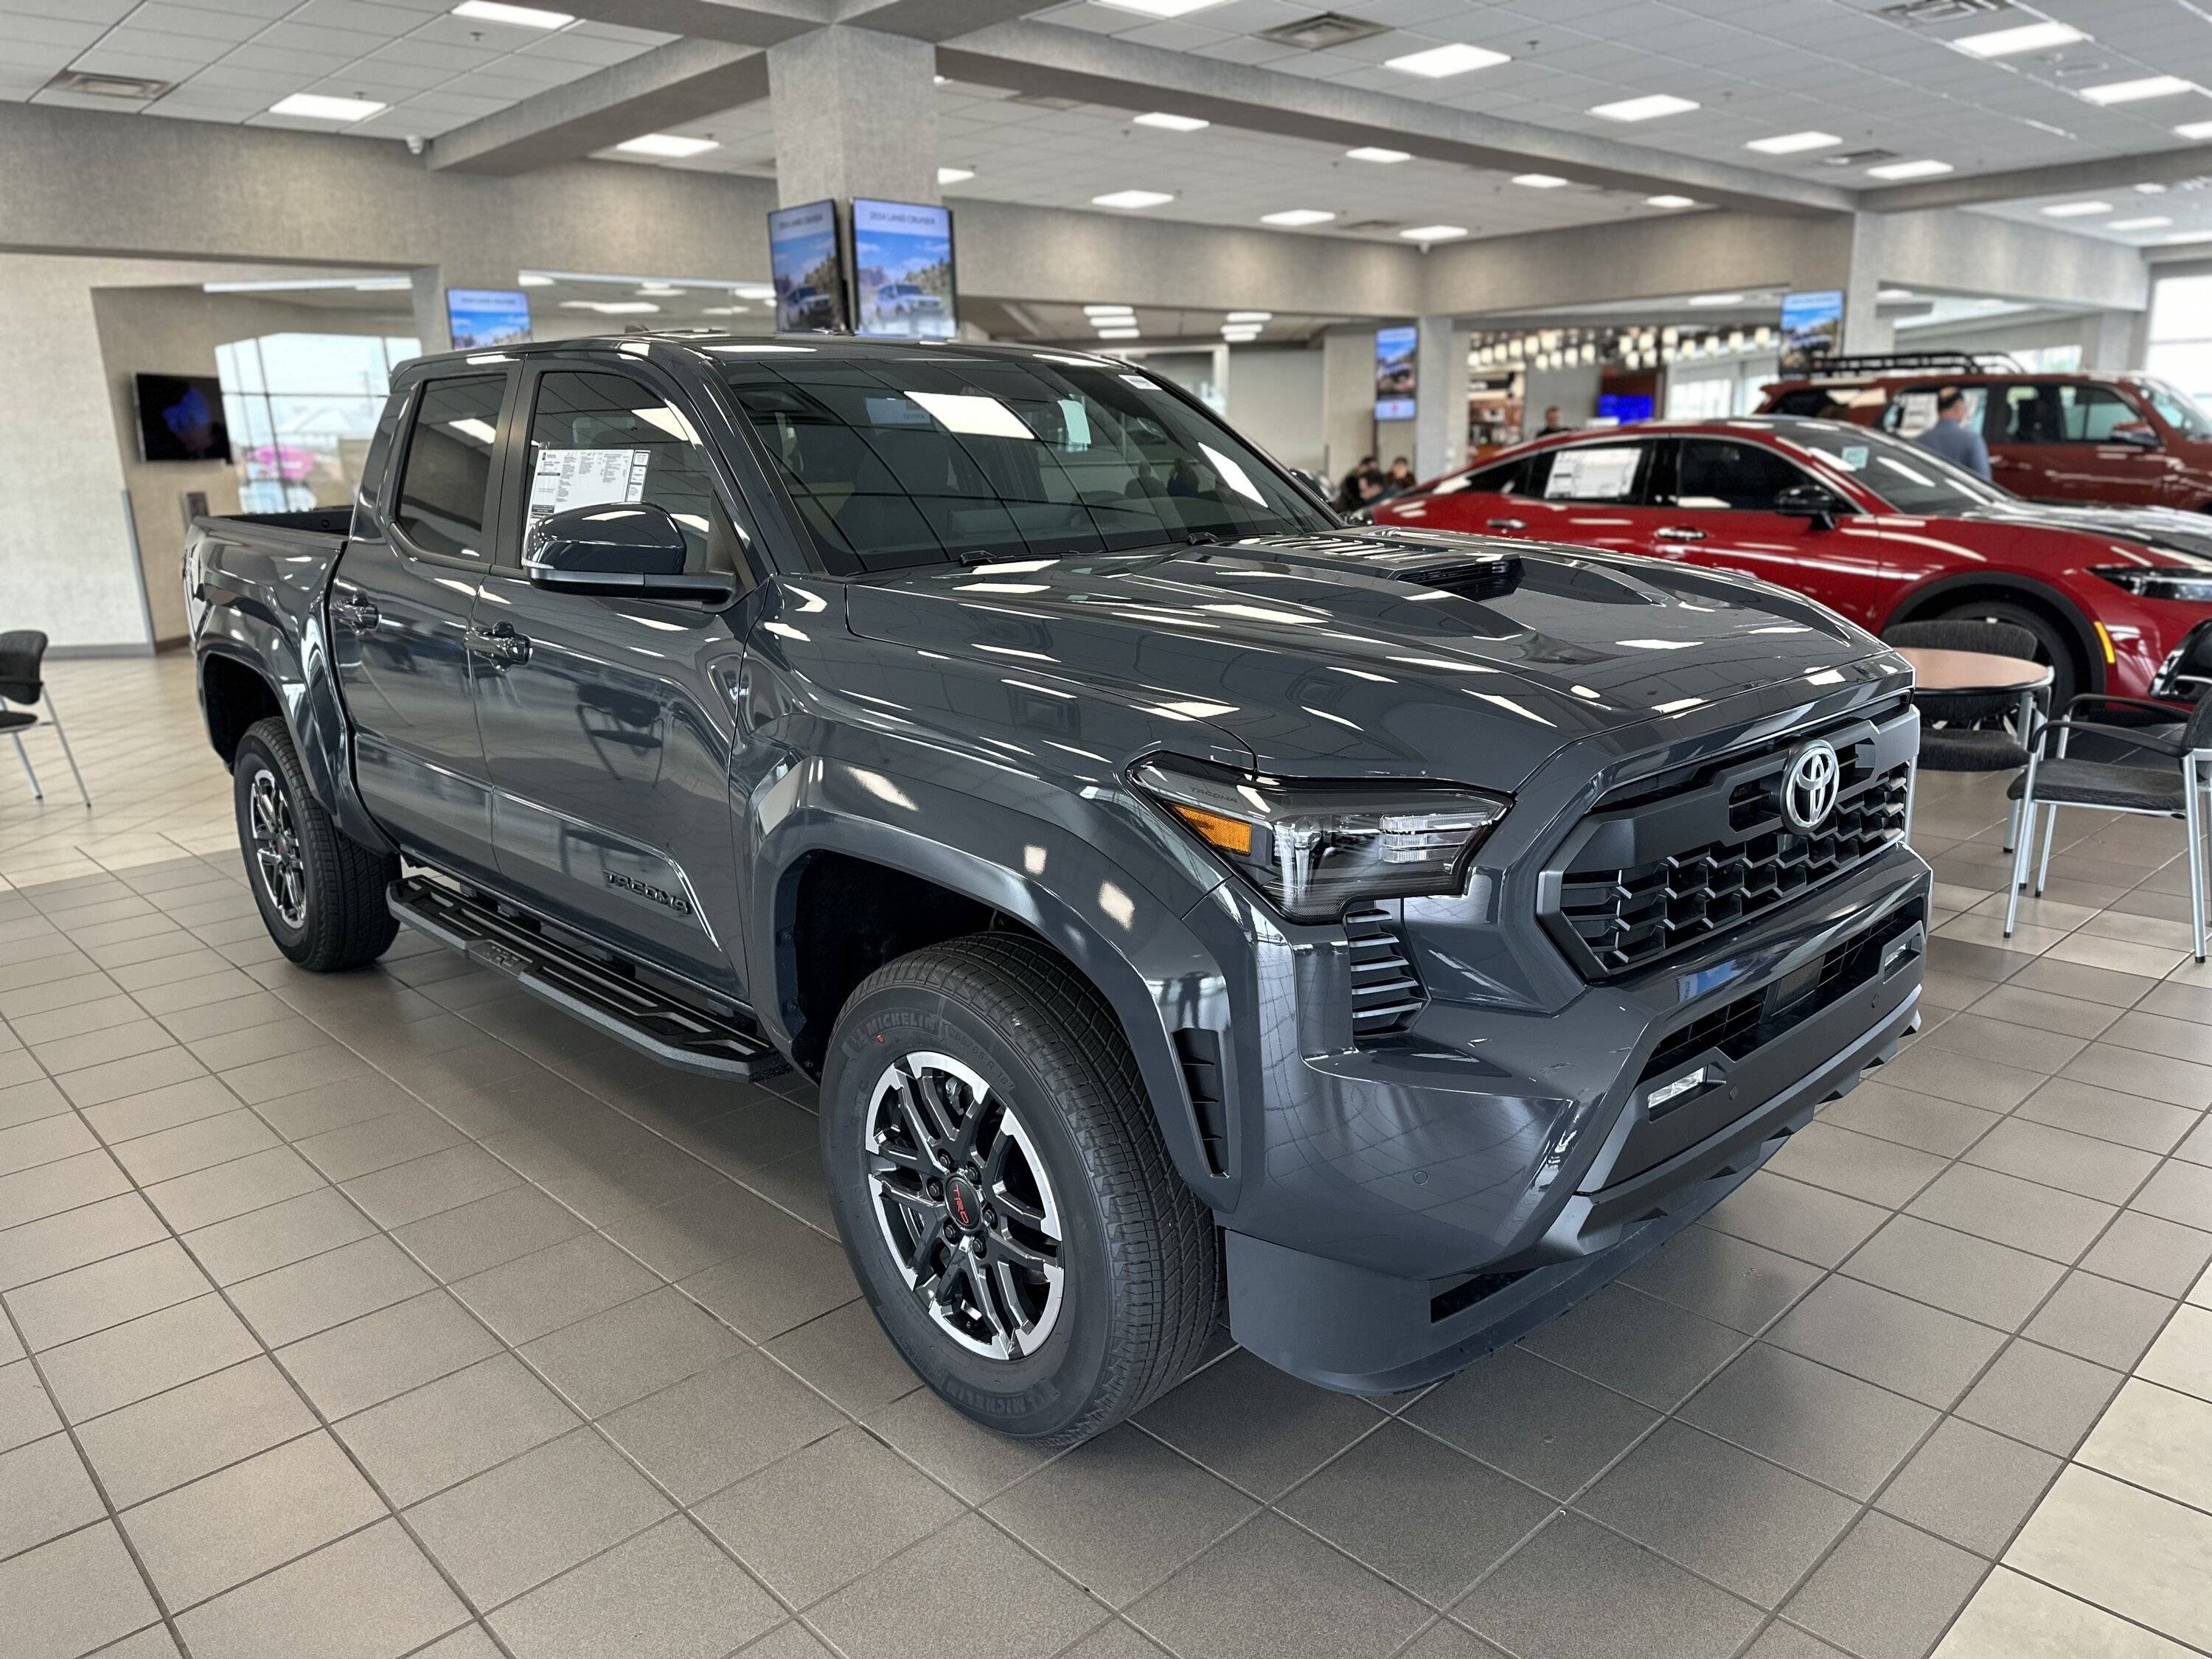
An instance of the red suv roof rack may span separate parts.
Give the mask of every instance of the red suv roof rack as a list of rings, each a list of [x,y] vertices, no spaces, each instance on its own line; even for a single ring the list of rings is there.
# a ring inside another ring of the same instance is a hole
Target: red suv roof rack
[[[1911,373],[1948,370],[1971,374],[2027,372],[2009,354],[2002,352],[1923,351],[1827,356],[1813,358],[1801,367],[1784,372],[1782,379],[1809,379],[1897,372]]]

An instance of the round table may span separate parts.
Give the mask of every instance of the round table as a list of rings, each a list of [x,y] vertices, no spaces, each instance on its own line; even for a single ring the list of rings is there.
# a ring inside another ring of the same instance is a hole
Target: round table
[[[2051,686],[2055,674],[2051,666],[2027,659],[1990,653],[1929,647],[1893,647],[1915,669],[1915,695],[2017,695],[2020,702],[2016,732],[2024,744],[2035,729],[2036,693]]]

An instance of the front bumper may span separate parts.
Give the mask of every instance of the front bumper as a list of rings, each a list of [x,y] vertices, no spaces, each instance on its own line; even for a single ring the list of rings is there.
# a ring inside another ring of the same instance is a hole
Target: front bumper
[[[1888,1057],[1917,1020],[1930,881],[1923,864],[1900,844],[1735,940],[1721,961],[1659,969],[1634,984],[1594,987],[1564,1012],[1528,1019],[1469,1009],[1431,1009],[1424,1033],[1480,1032],[1463,1043],[1489,1075],[1471,1079],[1429,1055],[1425,1098],[1404,1071],[1383,1083],[1379,1055],[1307,1060],[1308,1075],[1331,1085],[1327,1100],[1270,1103],[1305,1120],[1296,1145],[1273,1136],[1268,1180],[1225,1218],[1231,1328],[1237,1340],[1274,1364],[1323,1385],[1359,1392],[1397,1392],[1447,1375],[1561,1311],[1620,1273],[1733,1189],[1828,1101]],[[1654,1108],[1650,1097],[1689,1080]]]

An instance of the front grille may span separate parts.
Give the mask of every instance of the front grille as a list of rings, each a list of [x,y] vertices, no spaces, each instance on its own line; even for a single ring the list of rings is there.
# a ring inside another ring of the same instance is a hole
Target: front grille
[[[1794,901],[1903,837],[1916,732],[1911,714],[1887,711],[1820,732],[1835,744],[1842,767],[1838,802],[1826,823],[1809,836],[1792,830],[1781,815],[1779,788],[1792,757],[1813,732],[1804,729],[1751,753],[1731,756],[1620,792],[1601,804],[1570,842],[1544,921],[1588,977],[1603,979],[1645,969],[1736,925]]]
[[[1411,960],[1393,927],[1393,916],[1381,906],[1372,903],[1347,909],[1343,918],[1349,949],[1354,1036],[1360,1040],[1403,1030],[1425,1004],[1426,996]]]

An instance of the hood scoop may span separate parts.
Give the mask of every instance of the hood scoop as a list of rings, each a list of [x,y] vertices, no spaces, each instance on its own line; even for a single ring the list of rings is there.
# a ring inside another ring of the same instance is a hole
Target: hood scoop
[[[1519,584],[1522,570],[1518,555],[1500,555],[1437,564],[1403,574],[1403,579],[1420,586],[1443,590],[1462,597],[1475,599],[1496,598],[1511,592]]]
[[[1374,533],[1253,538],[1231,545],[1223,551],[1344,574],[1359,574],[1443,590],[1471,598],[1510,592],[1522,578],[1522,561],[1510,543],[1492,543],[1495,550],[1480,550],[1482,542],[1469,536],[1416,531]]]

